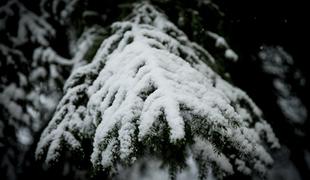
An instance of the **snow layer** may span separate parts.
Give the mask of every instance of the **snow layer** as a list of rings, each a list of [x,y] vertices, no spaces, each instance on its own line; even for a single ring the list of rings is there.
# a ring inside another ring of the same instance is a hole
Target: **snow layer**
[[[174,25],[162,14],[152,6],[147,4],[137,5],[133,13],[123,22],[117,22],[112,25],[112,35],[102,43],[91,63],[77,67],[72,73],[65,85],[65,94],[58,106],[55,115],[43,133],[37,148],[36,154],[38,158],[45,159],[47,163],[53,162],[59,157],[64,146],[79,151],[83,151],[82,141],[89,139],[93,140],[93,150],[91,156],[91,161],[96,168],[103,169],[117,168],[118,163],[133,164],[140,154],[147,153],[148,146],[161,147],[159,143],[155,145],[152,139],[159,139],[167,143],[172,147],[180,147],[175,151],[183,151],[179,144],[185,143],[186,147],[190,147],[190,152],[195,157],[198,164],[206,164],[216,169],[218,177],[232,173],[236,170],[244,171],[239,168],[241,160],[254,171],[266,172],[266,165],[271,164],[272,160],[262,144],[267,141],[273,147],[280,146],[270,127],[261,117],[261,112],[252,101],[244,92],[225,81],[209,67],[216,65],[216,61],[208,52],[198,45],[189,41],[185,34]],[[168,133],[168,139],[164,138],[163,132]],[[228,152],[237,152],[233,156]],[[140,149],[138,144],[145,148]]]

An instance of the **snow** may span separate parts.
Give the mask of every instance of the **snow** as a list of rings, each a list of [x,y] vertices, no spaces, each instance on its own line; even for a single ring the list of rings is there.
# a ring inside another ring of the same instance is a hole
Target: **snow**
[[[18,71],[19,81],[19,85],[22,87],[27,85],[27,79],[25,75],[19,72]]]
[[[242,172],[247,175],[250,175],[252,171],[249,167],[247,167],[245,162],[239,159],[237,159],[236,158],[235,163],[237,166],[238,171]]]
[[[217,154],[215,149],[209,141],[203,140],[199,138],[195,138],[195,143],[193,147],[193,154],[195,155],[200,154],[200,158],[203,158],[203,161],[205,161],[209,163],[215,163],[216,166],[219,166],[217,167],[225,172],[225,173],[232,174],[234,173],[233,168],[229,160],[225,155],[221,153]]]
[[[29,80],[32,81],[39,80],[41,78],[45,78],[47,75],[47,70],[46,72],[45,68],[41,67],[39,67],[35,69],[30,73],[29,78]]]
[[[159,179],[166,180],[170,179],[171,175],[170,177],[169,171],[167,167],[163,167],[161,162],[160,160],[155,158],[156,157],[147,157],[137,161],[132,167],[121,167],[120,173],[116,176],[116,179],[123,179],[134,180],[138,179],[145,180],[157,180]],[[177,172],[176,177],[176,179],[181,180],[189,180],[187,179],[198,180],[199,178],[198,167],[195,161],[195,159],[191,156],[189,156],[186,160],[186,164],[189,166],[180,172]],[[214,176],[212,174],[212,169],[210,168],[206,178],[209,180],[215,180]]]
[[[43,62],[47,62],[53,64],[58,64],[68,66],[73,64],[73,61],[66,59],[58,55],[52,48],[48,47],[48,48],[39,47],[37,48],[36,48],[33,54],[33,57],[34,61],[38,61],[39,60]]]
[[[49,43],[48,38],[55,35],[55,31],[51,25],[44,20],[46,19],[41,18],[37,15],[30,11],[23,5],[18,1],[17,0],[13,0],[8,3],[4,6],[8,9],[13,8],[10,6],[17,5],[18,10],[21,17],[20,18],[18,22],[17,21],[18,25],[17,37],[12,37],[12,41],[17,45],[21,45],[29,40],[34,43],[38,43],[38,44],[47,46]]]
[[[272,148],[280,148],[280,145],[275,136],[272,132],[272,129],[270,125],[263,121],[264,122],[259,122],[255,124],[255,127],[256,131],[260,133],[260,134],[263,133],[265,134],[267,142],[270,143]]]
[[[114,139],[112,139],[109,143],[106,149],[102,152],[101,151],[101,155],[102,159],[100,164],[103,165],[103,168],[107,168],[112,166],[113,164],[113,152],[115,152],[115,149],[114,149],[116,145],[117,141]]]
[[[147,158],[140,160],[131,167],[129,168],[125,168],[121,169],[119,174],[117,175],[116,179],[123,179],[134,180],[138,179],[145,180],[156,180],[160,179],[164,180],[169,179],[169,175],[168,168],[165,168],[161,167],[161,163],[159,160],[151,158]]]
[[[213,32],[209,31],[207,31],[207,35],[213,39],[215,40],[215,47],[219,49],[223,49],[224,51],[224,56],[225,58],[234,62],[236,62],[238,60],[238,56],[229,46],[224,38],[217,34]]]
[[[24,145],[31,145],[33,140],[33,138],[31,134],[31,133],[28,128],[20,128],[17,133],[17,137],[20,143]]]
[[[64,72],[65,63],[58,61],[56,53],[46,50],[45,59],[41,56],[44,49],[48,50],[49,42],[54,38],[55,34],[54,27],[48,23],[46,19],[35,13],[40,13],[39,11],[33,12],[23,5],[23,2],[16,0],[2,1],[0,9],[1,18],[0,19],[0,31],[2,31],[2,40],[0,44],[1,70],[5,70],[1,72],[0,85],[0,111],[2,117],[0,125],[0,139],[6,141],[0,145],[5,147],[1,155],[3,162],[0,167],[3,169],[9,169],[8,173],[2,174],[14,180],[16,172],[20,170],[20,166],[30,149],[30,145],[35,141],[33,135],[38,133],[50,118],[55,109],[61,94],[58,88],[62,87]],[[38,57],[31,58],[32,51],[37,48],[43,51],[36,51]],[[73,142],[71,136],[62,136],[72,144]],[[73,64],[67,63],[67,67]]]
[[[16,100],[23,99],[24,99],[25,93],[23,90],[15,86],[17,85],[13,83],[9,85],[1,92],[0,93],[0,102],[7,110],[12,117],[17,119],[21,119],[25,121],[27,121],[28,117],[26,115],[25,116],[22,108],[23,107],[16,103]]]
[[[225,50],[225,55],[224,55],[226,58],[231,60],[235,62],[238,60],[238,56],[235,52],[230,49],[226,49],[228,50]]]
[[[295,96],[290,96],[292,97],[283,98],[279,98],[277,102],[282,111],[285,116],[286,117],[294,123],[302,124],[306,121],[307,117],[307,110],[299,98]]]
[[[303,124],[307,120],[308,114],[307,110],[301,99],[297,95],[295,92],[295,88],[290,85],[297,82],[297,86],[303,86],[305,81],[301,73],[297,68],[293,68],[294,62],[292,57],[281,47],[273,47],[263,46],[261,50],[258,55],[262,62],[262,69],[268,74],[272,76],[274,90],[276,91],[277,99],[277,103],[283,114],[291,123],[296,124]],[[291,82],[292,79],[295,82]]]
[[[181,31],[151,5],[145,3],[137,6],[133,13],[127,21],[114,23],[112,27],[113,34],[103,41],[92,61],[87,64],[76,67],[65,84],[65,95],[59,103],[54,116],[43,133],[37,147],[36,156],[44,160],[48,163],[59,158],[62,148],[60,142],[64,137],[67,147],[74,149],[83,149],[81,141],[91,138],[93,142],[93,150],[91,154],[91,161],[95,167],[103,169],[114,168],[115,163],[133,164],[138,159],[137,154],[138,149],[135,144],[140,143],[147,146],[150,137],[162,138],[156,128],[157,126],[167,130],[169,135],[168,144],[175,145],[181,142],[187,142],[186,135],[191,135],[194,141],[193,145],[189,144],[193,157],[197,157],[202,153],[203,158],[197,160],[216,167],[225,174],[232,174],[234,164],[230,164],[237,158],[250,163],[250,167],[257,171],[262,171],[273,161],[264,147],[264,136],[277,147],[278,142],[269,126],[263,125],[257,129],[250,126],[250,124],[268,124],[261,118],[262,112],[243,91],[231,85],[219,76],[209,65],[216,65],[216,61],[208,52],[198,45],[189,41],[186,35]],[[215,144],[226,144],[233,150],[240,153],[233,158],[227,154],[223,154],[221,146]],[[191,132],[185,130],[186,125],[190,128]],[[241,101],[245,103],[245,107],[239,105]],[[231,51],[229,56],[233,56]],[[138,153],[147,153],[143,151]]]
[[[6,81],[1,87],[0,95],[3,100],[4,112],[9,113],[9,120],[16,130],[20,127],[26,126],[32,130],[37,131],[39,126],[43,124],[42,116],[46,116],[54,110],[56,101],[59,96],[56,92],[50,93],[57,87],[47,87],[50,82],[56,79],[59,84],[60,77],[55,74],[50,67],[45,64],[35,51],[33,59],[26,59],[26,57],[19,48],[24,47],[29,45],[34,46],[47,46],[50,38],[56,35],[51,25],[43,18],[28,10],[21,2],[14,0],[7,2],[0,10],[2,12],[8,17],[8,23],[5,19],[4,26],[11,21],[15,21],[18,30],[15,34],[8,31],[7,44],[5,45],[0,44],[0,51],[6,58],[1,62],[14,65],[10,71],[16,71],[17,79],[11,78],[0,78]],[[54,100],[52,100],[39,103],[40,97],[43,93],[53,96]],[[44,109],[46,113],[39,118],[38,111]],[[38,84],[46,84],[42,86]],[[15,12],[12,15],[11,11]],[[47,82],[42,83],[43,80]]]

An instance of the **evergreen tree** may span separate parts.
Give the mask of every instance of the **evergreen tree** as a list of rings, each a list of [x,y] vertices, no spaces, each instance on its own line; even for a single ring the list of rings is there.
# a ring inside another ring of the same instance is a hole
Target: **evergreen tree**
[[[142,156],[149,154],[153,154],[165,164],[169,165],[171,176],[173,177],[189,155],[193,156],[199,165],[201,179],[205,176],[210,166],[218,179],[237,170],[249,175],[252,171],[263,174],[266,170],[266,165],[272,164],[272,158],[262,145],[267,141],[272,148],[280,146],[270,127],[263,119],[260,111],[246,94],[223,79],[210,67],[217,67],[216,61],[208,52],[198,45],[189,41],[185,34],[174,25],[162,14],[151,5],[144,3],[135,7],[132,14],[127,17],[126,21],[113,23],[110,30],[111,35],[102,42],[91,62],[74,69],[65,85],[65,93],[57,108],[53,118],[43,133],[37,148],[36,154],[39,159],[43,159],[49,164],[61,159],[64,149],[77,152],[90,159],[97,171],[107,171],[109,175],[118,172],[118,165],[130,165]],[[84,142],[91,142],[93,147],[88,155],[89,143]],[[218,37],[217,44],[223,42]]]
[[[32,52],[49,46],[49,39],[55,35],[55,31],[49,23],[31,11],[18,1],[12,0],[0,8],[0,13],[5,14],[0,22],[1,26],[0,31],[1,35],[0,50],[0,59],[1,57],[0,72],[0,145],[1,153],[0,158],[1,176],[8,176],[15,180],[16,172],[22,171],[20,167],[26,153],[34,140],[34,134],[40,132],[41,128],[48,122],[62,94],[59,88],[62,87],[66,70],[66,63],[62,64],[60,62],[50,61],[47,53],[42,54],[38,53],[34,57]],[[17,23],[13,23],[17,19]]]
[[[279,46],[263,46],[256,55],[258,67],[253,68],[250,59],[245,59],[246,50],[238,50],[238,55],[232,50],[226,41],[235,40],[225,29],[230,21],[221,10],[227,10],[221,2],[206,0],[182,0],[178,1],[166,0],[116,0],[100,3],[94,0],[12,0],[0,3],[0,179],[40,178],[52,179],[51,174],[64,179],[100,179],[104,178],[123,179],[251,179],[268,175],[267,179],[282,178],[276,174],[284,170],[275,170],[284,162],[294,169],[294,164],[298,167],[303,179],[307,179],[307,158],[310,154],[305,145],[294,146],[296,139],[304,142],[307,135],[307,106],[296,91],[305,88],[305,79],[294,63],[293,58]],[[261,68],[262,82],[249,83],[255,88],[264,89],[266,81],[270,81],[271,86],[262,92],[252,91],[246,86],[239,84],[250,92],[251,98],[242,90],[234,85],[242,71],[254,71],[248,74],[256,78],[255,69]],[[260,96],[269,89],[274,98],[270,102]],[[272,106],[278,108],[280,116],[270,117],[271,110],[267,108]],[[290,161],[289,149],[300,159]],[[252,99],[267,113],[268,122]],[[273,130],[284,144],[279,152],[272,149],[279,149],[280,145]],[[298,173],[284,178],[299,178]],[[275,169],[268,169],[274,162],[272,155],[275,159]],[[282,119],[287,120],[282,127]]]

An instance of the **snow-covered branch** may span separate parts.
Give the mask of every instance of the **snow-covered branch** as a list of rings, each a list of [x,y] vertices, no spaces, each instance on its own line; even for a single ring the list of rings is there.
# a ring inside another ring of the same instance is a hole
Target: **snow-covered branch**
[[[172,158],[170,165],[181,157],[176,157],[172,152],[182,153],[184,161],[187,154],[192,154],[201,170],[211,167],[218,178],[238,171],[248,174],[252,172],[265,173],[267,165],[272,164],[272,159],[265,147],[265,143],[272,147],[278,147],[279,143],[272,131],[271,127],[262,119],[262,114],[258,108],[244,92],[222,79],[211,67],[216,66],[217,62],[206,50],[194,43],[190,42],[186,35],[173,24],[161,13],[151,5],[145,3],[136,6],[133,13],[124,22],[117,22],[112,25],[112,35],[104,40],[93,59],[91,63],[75,68],[65,85],[65,94],[58,105],[55,115],[42,135],[36,151],[37,158],[41,159],[50,164],[60,158],[65,147],[73,151],[84,152],[83,141],[93,141],[93,149],[89,157],[95,168],[101,170],[116,171],[119,164],[132,164],[139,158],[149,152],[153,152],[163,161],[171,161],[165,157]]]

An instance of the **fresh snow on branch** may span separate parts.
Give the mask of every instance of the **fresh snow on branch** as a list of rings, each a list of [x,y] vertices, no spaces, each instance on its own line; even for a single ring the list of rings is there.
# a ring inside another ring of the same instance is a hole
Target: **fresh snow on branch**
[[[208,30],[207,35],[210,37],[215,40],[215,47],[221,49],[225,50],[224,51],[224,56],[225,58],[234,62],[236,62],[237,61],[239,57],[238,56],[229,46],[224,38],[217,34],[213,32],[209,31]]]
[[[189,41],[186,35],[173,24],[158,10],[147,3],[136,5],[133,13],[127,17],[126,21],[114,23],[111,28],[111,36],[104,40],[90,63],[76,67],[65,84],[65,93],[57,108],[53,118],[43,133],[37,147],[36,156],[49,164],[59,160],[65,148],[88,156],[96,170],[105,170],[111,173],[118,171],[118,165],[131,165],[142,156],[151,152],[164,162],[167,161],[172,170],[179,170],[174,168],[173,162],[181,160],[174,152],[182,153],[184,162],[188,155],[193,156],[199,167],[201,178],[211,168],[216,177],[220,178],[235,171],[239,171],[248,174],[252,172],[265,173],[267,165],[271,164],[273,160],[265,148],[268,144],[272,149],[280,146],[269,124],[262,119],[262,113],[247,95],[221,78],[212,68],[216,66],[216,61],[208,52],[198,45]],[[84,141],[93,141],[93,148],[91,154],[85,154],[88,147],[84,147]]]
[[[282,47],[278,46],[274,47],[268,46],[262,46],[261,50],[258,55],[262,63],[262,68],[265,73],[271,76],[273,82],[273,86],[277,96],[277,103],[280,109],[286,118],[293,124],[304,124],[307,119],[308,115],[307,109],[301,99],[297,96],[296,92],[296,87],[302,87],[305,83],[305,79],[298,68],[294,67],[294,60]]]

